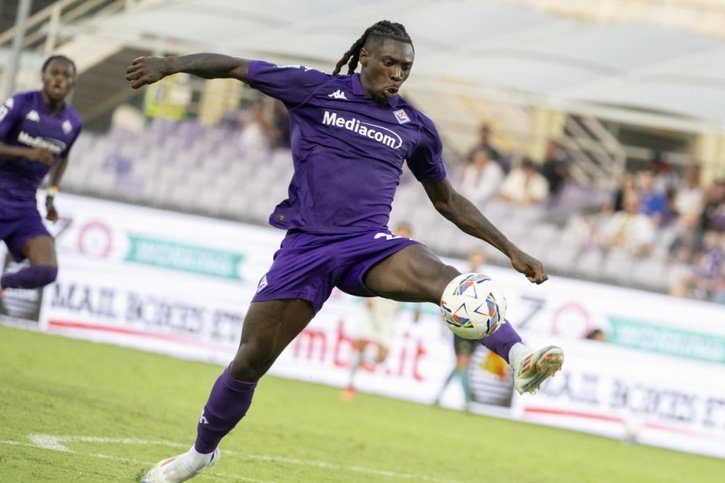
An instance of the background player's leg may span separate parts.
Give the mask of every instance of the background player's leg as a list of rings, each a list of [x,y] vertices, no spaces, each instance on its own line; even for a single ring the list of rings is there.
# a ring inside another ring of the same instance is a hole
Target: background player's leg
[[[3,275],[0,279],[0,288],[20,288],[29,289],[41,287],[53,283],[56,279],[58,271],[57,261],[53,237],[43,235],[30,239],[23,248],[23,252],[30,262],[30,267],[25,268],[14,273]]]
[[[250,405],[257,381],[265,374],[285,347],[305,328],[315,314],[309,302],[297,299],[288,299],[252,303],[245,317],[239,348],[232,363],[224,370],[215,383],[198,424],[195,448],[200,453],[212,453],[221,440],[245,415]]]

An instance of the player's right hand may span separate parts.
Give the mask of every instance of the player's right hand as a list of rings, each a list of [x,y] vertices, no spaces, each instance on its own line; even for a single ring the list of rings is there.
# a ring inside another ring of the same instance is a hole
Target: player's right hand
[[[55,157],[53,152],[47,149],[41,148],[28,148],[25,154],[26,159],[27,159],[45,164],[50,165],[55,161]]]
[[[529,281],[536,284],[540,284],[546,281],[548,278],[546,271],[540,261],[520,250],[516,250],[511,256],[511,262],[514,269],[526,276]]]
[[[153,57],[140,57],[133,60],[131,64],[126,71],[126,79],[129,81],[132,88],[137,89],[145,85],[154,83],[165,77],[165,68],[167,60],[165,58]]]
[[[46,219],[54,223],[58,221],[59,217],[58,213],[51,198],[46,198]]]

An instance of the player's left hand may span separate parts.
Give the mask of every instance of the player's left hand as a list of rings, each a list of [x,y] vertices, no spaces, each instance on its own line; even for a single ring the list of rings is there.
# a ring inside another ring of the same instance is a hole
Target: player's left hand
[[[165,70],[167,59],[158,57],[140,57],[133,60],[131,65],[126,69],[126,78],[133,89],[137,89],[145,85],[151,84],[156,82],[163,78],[166,74]]]
[[[59,217],[58,213],[54,205],[52,198],[46,198],[46,219],[54,223],[58,221]]]
[[[511,261],[513,268],[527,277],[527,279],[533,283],[540,284],[544,282],[549,278],[542,264],[538,260],[522,251],[518,250],[511,256]]]

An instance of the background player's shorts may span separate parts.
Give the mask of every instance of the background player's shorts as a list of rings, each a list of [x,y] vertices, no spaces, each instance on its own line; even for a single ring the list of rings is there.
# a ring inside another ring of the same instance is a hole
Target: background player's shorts
[[[374,342],[384,347],[389,348],[393,342],[396,322],[401,310],[403,304],[397,301],[380,297],[375,297],[365,301],[370,303],[371,307],[366,303],[359,321],[357,329],[357,339]]]
[[[473,354],[477,347],[481,344],[479,340],[474,340],[462,338],[458,336],[454,335],[453,342],[455,354]]]
[[[38,236],[51,236],[44,224],[35,204],[10,205],[0,202],[0,237],[6,244],[10,253],[18,263],[26,258],[23,252],[23,248],[28,241]]]
[[[352,295],[367,297],[377,296],[364,285],[363,280],[368,270],[382,260],[408,246],[419,243],[411,239],[393,236],[390,232],[373,231],[368,233],[349,235],[320,235],[303,233],[298,231],[289,231],[274,256],[274,262],[267,273],[260,282],[252,302],[285,299],[304,299],[311,303],[315,313],[319,311],[335,286]]]

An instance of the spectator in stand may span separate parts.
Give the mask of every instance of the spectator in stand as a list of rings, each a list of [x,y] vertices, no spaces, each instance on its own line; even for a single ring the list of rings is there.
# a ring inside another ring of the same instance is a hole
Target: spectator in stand
[[[700,221],[700,226],[701,230],[706,231],[713,229],[717,229],[721,231],[725,231],[725,179],[716,180],[716,181],[706,190],[705,199]]]
[[[281,138],[282,134],[277,127],[267,120],[264,110],[264,105],[262,101],[255,101],[243,115],[242,130],[240,141],[242,148],[249,150],[263,151],[268,150],[277,144]]]
[[[566,184],[570,179],[570,173],[571,159],[558,142],[552,139],[548,144],[544,162],[541,166],[540,171],[549,184],[549,206],[556,206],[561,192]]]
[[[623,174],[618,187],[615,191],[612,202],[611,211],[614,212],[622,211],[624,208],[624,194],[629,191],[634,191],[636,188],[635,175],[631,173],[627,172]]]
[[[289,115],[287,109],[281,101],[275,99],[273,111],[273,117],[274,119],[273,124],[279,133],[279,135],[275,147],[289,149],[290,147],[290,134]]]
[[[691,165],[686,169],[684,180],[677,189],[674,199],[674,211],[680,216],[691,215],[695,215],[699,217],[702,212],[704,203],[704,191],[701,184],[701,170],[699,165]]]
[[[541,205],[545,200],[549,192],[549,186],[544,176],[540,174],[534,162],[529,157],[524,157],[521,162],[520,166],[508,173],[501,187],[499,194],[505,200],[516,204],[528,206],[534,206]]]
[[[664,191],[657,187],[656,182],[655,170],[643,170],[638,175],[638,189],[640,201],[640,209],[643,214],[650,217],[655,226],[662,226],[668,211],[667,200]]]
[[[606,250],[624,250],[638,256],[646,255],[650,252],[655,235],[655,226],[651,218],[640,211],[640,200],[636,191],[625,191],[623,198],[624,209],[611,215],[603,224],[601,235],[601,247]]]
[[[704,250],[696,254],[693,263],[674,273],[670,287],[670,295],[684,297],[691,297],[703,300],[718,301],[722,296],[722,289],[725,285],[725,236],[719,230],[709,230],[704,237]]]
[[[674,192],[681,183],[681,177],[679,173],[666,158],[665,154],[658,150],[652,152],[651,161],[651,165],[650,169],[653,171],[655,179],[655,183],[657,190],[663,193]]]
[[[677,218],[673,224],[665,230],[666,244],[667,248],[666,261],[681,265],[686,265],[693,262],[696,254],[702,250],[703,246],[703,238],[702,233],[699,228],[699,214],[685,212]]]
[[[488,150],[489,158],[497,162],[504,172],[508,172],[510,167],[507,161],[502,154],[502,152],[492,144],[491,139],[492,130],[488,124],[482,124],[479,129],[479,140],[475,146],[470,150],[468,158],[470,160],[475,150],[483,149]]]
[[[505,175],[499,164],[491,159],[489,150],[484,148],[479,148],[472,151],[468,164],[464,166],[462,172],[460,190],[471,201],[478,207],[481,208],[483,204],[497,194]]]

